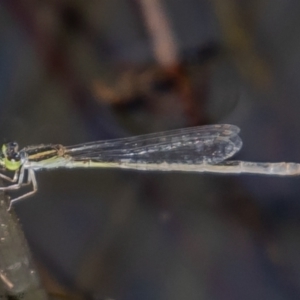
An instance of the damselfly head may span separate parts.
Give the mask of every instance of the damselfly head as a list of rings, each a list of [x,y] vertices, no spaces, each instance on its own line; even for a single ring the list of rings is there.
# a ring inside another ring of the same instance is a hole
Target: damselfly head
[[[14,171],[19,169],[22,163],[20,154],[18,150],[19,148],[17,143],[15,142],[11,142],[3,145],[2,148],[0,160],[0,164],[1,166],[6,168],[7,170]]]

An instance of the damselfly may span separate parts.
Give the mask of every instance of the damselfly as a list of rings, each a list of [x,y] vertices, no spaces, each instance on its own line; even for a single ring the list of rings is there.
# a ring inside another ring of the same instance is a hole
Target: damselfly
[[[286,176],[300,174],[300,164],[294,163],[263,163],[240,161],[226,161],[241,149],[243,143],[238,135],[240,130],[237,126],[224,124],[222,125],[212,125],[189,128],[125,138],[100,141],[66,147],[59,144],[28,146],[19,151],[18,146],[15,142],[4,144],[0,156],[0,165],[4,170],[13,171],[13,178],[0,173],[0,177],[12,184],[0,189],[5,191],[16,190],[25,185],[32,185],[31,191],[11,200],[11,204],[33,194],[37,191],[36,171],[44,169],[67,168],[121,168],[148,171],[173,171],[196,172],[225,173],[249,173]]]

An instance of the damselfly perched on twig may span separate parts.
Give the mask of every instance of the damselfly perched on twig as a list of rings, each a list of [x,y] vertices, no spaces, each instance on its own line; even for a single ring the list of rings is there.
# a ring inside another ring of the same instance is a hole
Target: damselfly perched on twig
[[[11,200],[12,203],[34,194],[37,190],[35,171],[44,169],[67,168],[121,168],[148,171],[173,171],[196,172],[225,173],[246,173],[287,176],[292,175],[300,175],[300,164],[283,162],[277,163],[264,163],[240,161],[226,161],[241,149],[243,143],[238,135],[240,130],[237,126],[225,124],[221,125],[212,125],[189,128],[125,138],[100,141],[65,147],[59,144],[28,146],[19,151],[18,144],[14,142],[3,145],[0,160],[0,165],[3,169],[16,172],[12,178],[0,172],[0,177],[12,184],[1,188],[0,190],[8,191],[18,189],[25,185],[31,184],[33,190]]]

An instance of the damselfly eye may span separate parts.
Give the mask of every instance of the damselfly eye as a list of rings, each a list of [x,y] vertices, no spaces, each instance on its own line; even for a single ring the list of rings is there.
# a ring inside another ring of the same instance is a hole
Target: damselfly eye
[[[18,151],[18,144],[15,142],[11,142],[4,145],[4,147],[2,149],[3,155],[9,160],[16,161],[20,161],[20,155]]]
[[[7,144],[7,148],[11,151],[17,152],[19,147],[18,145],[19,144],[15,142],[11,142]]]

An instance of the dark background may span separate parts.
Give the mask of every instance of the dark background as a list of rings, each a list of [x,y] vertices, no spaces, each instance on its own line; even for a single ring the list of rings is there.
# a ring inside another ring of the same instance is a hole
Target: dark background
[[[237,159],[257,161],[300,161],[300,3],[295,0],[254,1],[236,0],[129,0],[67,1],[7,0],[0,2],[0,131],[2,142],[17,140],[21,146],[44,143],[60,143],[66,145],[205,124],[228,123],[240,126],[244,146]],[[44,171],[37,174],[39,187],[37,195],[14,205],[49,293],[75,294],[85,299],[152,300],[244,299],[300,299],[300,177],[286,178],[249,175],[236,176],[174,173],[150,173],[116,170],[85,170]],[[161,40],[158,35],[167,32]]]

